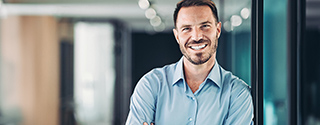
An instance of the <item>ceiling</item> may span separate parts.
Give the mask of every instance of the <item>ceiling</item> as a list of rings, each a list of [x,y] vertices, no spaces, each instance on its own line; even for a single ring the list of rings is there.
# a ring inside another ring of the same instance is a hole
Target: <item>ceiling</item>
[[[58,17],[77,17],[100,18],[115,19],[120,20],[128,24],[133,30],[138,31],[153,30],[153,28],[150,24],[149,18],[148,20],[145,15],[145,10],[141,9],[138,4],[138,0],[4,0],[4,6],[2,6],[0,14],[3,16],[14,15],[52,15]],[[152,4],[156,11],[160,16],[165,25],[165,31],[171,32],[173,27],[173,13],[176,3],[181,0],[149,0]],[[217,6],[220,18],[222,21],[226,18],[230,18],[232,14],[239,13],[243,7],[250,7],[250,0],[243,0],[240,2],[237,0],[214,0]],[[227,4],[226,8],[222,8],[222,4]],[[223,15],[220,13],[223,12]]]
[[[64,17],[99,18],[116,19],[124,22],[128,24],[133,30],[138,31],[152,30],[153,28],[150,24],[149,19],[146,18],[145,14],[145,10],[141,9],[138,4],[138,0],[3,0],[4,4],[1,7],[0,15],[4,16],[13,15],[52,15],[58,17]],[[250,9],[251,7],[251,0],[213,0],[216,4],[219,11],[219,16],[222,21],[229,20],[231,16],[235,14],[239,14],[242,8],[246,7]],[[173,22],[173,17],[172,17],[175,5],[179,0],[149,0],[152,4],[152,5],[160,16],[165,24],[165,31],[172,32]],[[307,20],[307,26],[315,26],[320,27],[320,0],[307,0],[307,8],[306,12]],[[250,25],[250,23],[246,23],[243,25]]]
[[[5,0],[4,11],[5,15],[52,15],[58,17],[70,17],[93,18],[116,19],[125,22],[134,30],[143,31],[148,28],[152,28],[148,20],[145,16],[145,10],[141,9],[138,4],[138,0]],[[173,25],[172,17],[176,2],[180,0],[160,0],[158,1],[154,1],[154,7],[165,23],[167,29],[172,29]]]

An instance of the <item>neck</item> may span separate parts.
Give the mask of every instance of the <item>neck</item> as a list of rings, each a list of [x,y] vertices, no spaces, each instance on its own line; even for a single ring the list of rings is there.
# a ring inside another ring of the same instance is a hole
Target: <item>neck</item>
[[[193,92],[195,92],[197,90],[201,83],[203,83],[213,67],[215,63],[215,55],[205,63],[204,64],[196,65],[192,63],[185,58],[184,58],[183,62],[184,66],[184,71],[185,79],[187,83]]]

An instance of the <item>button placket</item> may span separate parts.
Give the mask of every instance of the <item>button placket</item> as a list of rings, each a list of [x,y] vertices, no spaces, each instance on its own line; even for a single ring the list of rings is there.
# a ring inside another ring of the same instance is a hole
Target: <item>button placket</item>
[[[197,112],[198,108],[197,99],[192,91],[187,91],[190,90],[189,88],[186,92],[188,100],[189,98],[191,102],[189,103],[193,103],[189,106],[191,106],[189,110],[189,117],[186,118],[187,124],[190,125],[194,125],[195,123]]]
[[[190,113],[191,116],[187,119],[189,123],[187,124],[194,125],[195,124],[195,120],[197,112],[197,105],[198,107],[197,103],[197,99],[193,96],[189,96],[189,97],[192,101],[194,105],[193,106],[191,109],[192,111],[191,115]]]

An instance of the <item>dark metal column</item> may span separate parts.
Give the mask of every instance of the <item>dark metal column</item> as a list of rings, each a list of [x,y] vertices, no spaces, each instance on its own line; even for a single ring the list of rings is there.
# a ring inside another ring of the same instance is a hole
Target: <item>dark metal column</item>
[[[287,23],[288,21],[287,27],[288,25],[287,31],[288,29],[288,42],[287,40],[288,46],[288,86],[289,106],[288,104],[289,111],[288,109],[289,124],[301,125],[302,124],[301,120],[300,111],[300,92],[301,92],[300,88],[301,84],[300,79],[301,78],[300,71],[300,65],[301,67],[300,58],[301,42],[303,41],[305,25],[305,21],[306,17],[305,18],[306,7],[305,0],[288,0],[288,17]]]
[[[252,89],[252,93],[254,108],[254,124],[259,125],[263,125],[263,14],[264,16],[263,9],[263,0],[252,0],[252,21],[251,26],[252,30],[251,51],[251,75]]]

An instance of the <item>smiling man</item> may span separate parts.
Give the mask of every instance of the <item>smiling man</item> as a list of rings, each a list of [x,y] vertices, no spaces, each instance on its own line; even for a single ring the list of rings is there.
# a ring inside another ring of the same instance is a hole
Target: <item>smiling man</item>
[[[228,125],[232,124],[247,125],[252,124],[253,114],[253,110],[252,99],[249,86],[243,81],[229,72],[223,69],[218,63],[216,59],[216,52],[221,31],[221,23],[218,18],[216,6],[211,0],[183,0],[178,3],[174,13],[174,17],[175,29],[173,29],[174,34],[183,56],[177,63],[154,69],[142,77],[136,86],[131,98],[130,110],[126,124],[129,125],[149,124],[153,123],[159,125],[183,125],[187,124],[208,125]]]

